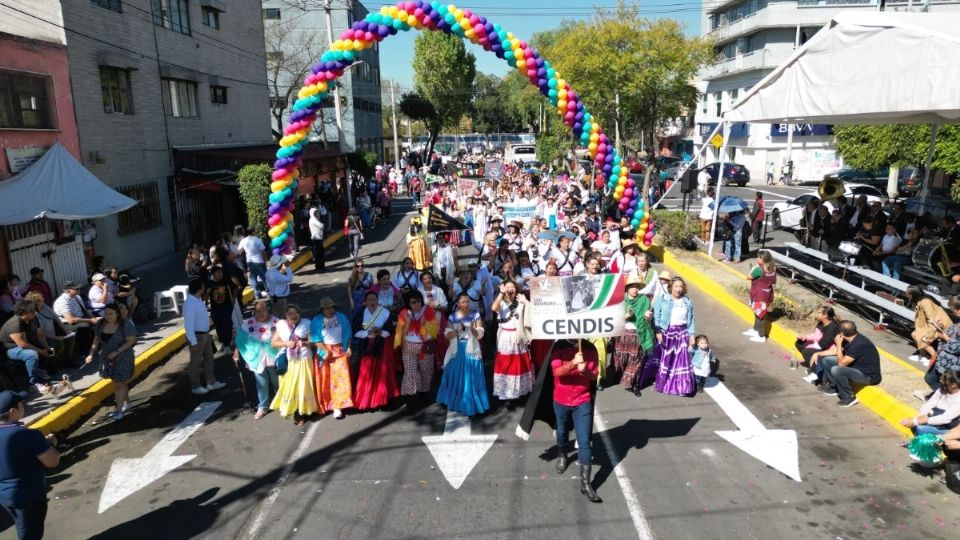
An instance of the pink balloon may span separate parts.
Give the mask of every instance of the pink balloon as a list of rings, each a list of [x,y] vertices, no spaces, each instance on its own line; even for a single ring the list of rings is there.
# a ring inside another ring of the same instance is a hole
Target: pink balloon
[[[565,119],[568,120],[573,120],[575,117],[574,113],[572,111],[568,111],[565,115]]]
[[[363,35],[363,39],[368,42],[372,41],[376,38],[375,37],[372,33],[366,31]]]
[[[636,186],[636,182],[633,178],[629,178],[628,176],[627,182],[627,186],[631,188],[635,187]]]
[[[605,142],[601,142],[598,146],[598,155],[602,154],[606,154],[607,148],[606,144],[603,143]]]
[[[567,103],[567,110],[570,111],[575,111],[576,109],[576,103],[568,100]]]
[[[632,197],[633,196],[634,190],[629,187],[625,189],[623,193],[625,198],[629,201]]]
[[[651,230],[647,230],[649,231],[645,234],[644,239],[646,241],[651,241],[654,237],[654,232]]]
[[[408,12],[414,12],[415,9],[419,9],[420,8],[416,8],[416,4],[411,1],[409,1],[404,3],[404,10]]]
[[[418,19],[422,19],[424,12],[422,8],[417,8],[413,11],[413,15]]]

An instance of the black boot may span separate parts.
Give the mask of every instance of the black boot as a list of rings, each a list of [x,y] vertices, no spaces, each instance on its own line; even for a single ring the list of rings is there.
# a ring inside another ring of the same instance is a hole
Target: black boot
[[[587,497],[590,502],[597,503],[602,503],[602,499],[597,494],[591,484],[591,465],[579,464],[580,472],[580,487],[581,493]]]
[[[556,470],[558,474],[564,474],[569,464],[569,462],[565,448],[561,446],[558,446],[558,451],[559,455],[558,459],[556,463]]]

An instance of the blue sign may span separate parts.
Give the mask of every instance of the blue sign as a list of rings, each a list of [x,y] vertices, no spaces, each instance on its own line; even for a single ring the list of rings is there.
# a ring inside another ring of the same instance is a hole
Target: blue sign
[[[828,136],[832,135],[832,125],[816,124],[793,124],[793,137],[800,137],[823,136]],[[770,135],[773,138],[784,138],[788,136],[788,128],[789,124],[771,124]]]

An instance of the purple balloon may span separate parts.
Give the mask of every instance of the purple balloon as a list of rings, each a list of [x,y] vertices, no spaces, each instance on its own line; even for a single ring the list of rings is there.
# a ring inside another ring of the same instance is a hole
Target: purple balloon
[[[281,206],[279,203],[271,203],[268,209],[268,213],[269,215],[273,215],[277,214],[280,210]]]
[[[613,162],[614,155],[611,153],[606,155],[605,160],[608,164]]]
[[[582,113],[582,105],[577,108],[581,110],[581,112],[576,113],[576,114],[575,118],[579,121],[583,119],[584,115],[583,111]]]
[[[360,21],[356,21],[353,26],[353,29],[366,31],[367,29],[367,23],[364,19]]]
[[[544,59],[541,56],[538,55],[537,59],[536,57],[536,65],[539,67],[544,67],[545,63]]]
[[[537,69],[537,74],[540,79],[542,79],[545,77],[546,73],[546,69],[542,68]]]
[[[484,25],[484,29],[488,35],[488,36],[493,33],[493,24],[485,20],[485,17],[480,17],[480,22]]]
[[[387,27],[379,24],[376,30],[377,34],[382,37],[386,37],[389,33],[389,31]]]
[[[578,122],[576,122],[575,124],[574,122],[573,129],[576,131],[582,131],[582,123]]]
[[[612,165],[608,164],[607,164],[603,166],[603,170],[605,174],[609,174],[612,170]]]

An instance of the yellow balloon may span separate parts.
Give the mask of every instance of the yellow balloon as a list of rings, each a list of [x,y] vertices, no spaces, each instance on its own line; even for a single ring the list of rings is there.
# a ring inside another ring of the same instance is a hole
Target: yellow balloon
[[[401,20],[405,20],[407,18],[408,14],[406,10],[399,10],[397,16],[397,18]]]
[[[318,93],[321,92],[325,92],[329,89],[328,88],[327,82],[323,81],[319,82],[315,85],[318,91]]]
[[[383,15],[389,15],[389,7],[387,6],[383,6],[382,8],[381,6],[380,13]]]
[[[599,135],[595,134],[597,133],[592,133],[589,138],[590,141],[594,143],[598,142],[599,140]]]
[[[466,30],[472,28],[472,26],[470,23],[469,19],[464,18],[460,18],[458,23],[460,27],[464,30]]]
[[[566,100],[568,94],[566,90],[561,89],[557,92],[558,98],[562,100]]]
[[[515,35],[511,32],[507,32],[507,40],[512,42],[515,39]]]
[[[352,46],[354,50],[362,50],[364,45],[363,41],[357,40],[353,40],[352,42]]]
[[[406,20],[407,24],[413,27],[419,27],[421,23],[419,19],[417,19],[415,15],[409,14]]]
[[[594,123],[595,124],[591,124],[591,133],[598,133],[600,129],[600,127],[598,124]]]
[[[518,70],[525,70],[526,68],[526,64],[525,60],[516,60],[516,66]]]
[[[557,104],[557,108],[565,111],[567,106],[567,101],[565,100],[559,100]]]
[[[464,32],[465,37],[466,37],[472,41],[476,39],[476,37],[475,32],[471,29],[469,29]]]
[[[598,144],[594,141],[595,142],[591,142],[588,146],[588,149],[593,152],[595,152],[598,148]]]
[[[391,5],[388,9],[388,13],[390,17],[395,18],[397,17],[399,11],[397,7]]]
[[[269,229],[268,234],[272,239],[276,237],[283,233],[286,228],[286,224],[287,223],[283,222]]]
[[[559,79],[559,75],[557,75],[557,85],[558,93],[560,89],[566,89],[566,81],[560,78]]]
[[[453,14],[456,21],[460,21],[464,16],[462,9],[456,9]]]

